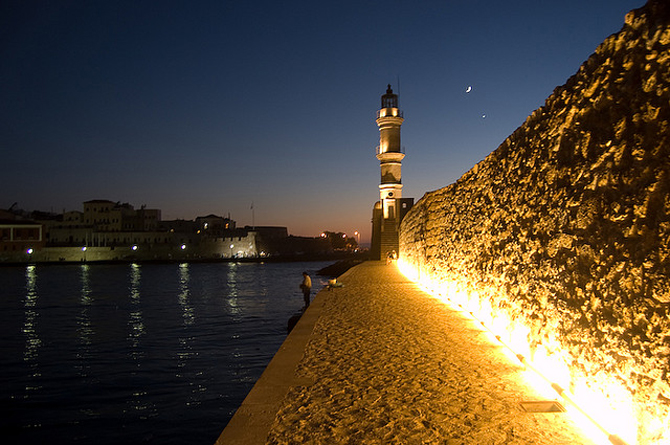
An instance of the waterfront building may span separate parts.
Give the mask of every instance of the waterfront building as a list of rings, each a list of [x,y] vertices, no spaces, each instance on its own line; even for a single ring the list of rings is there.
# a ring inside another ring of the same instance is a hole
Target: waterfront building
[[[379,259],[398,254],[399,249],[399,229],[400,223],[413,204],[413,198],[402,198],[402,192],[401,169],[402,161],[405,156],[404,149],[401,145],[400,129],[404,120],[403,114],[398,105],[398,95],[393,93],[392,86],[388,85],[387,91],[381,98],[381,109],[377,111],[376,121],[380,134],[380,143],[376,150],[376,156],[380,163],[381,177],[379,188],[380,199],[375,205],[373,211],[371,253],[373,259]]]
[[[235,220],[211,214],[199,217],[192,221],[181,220],[161,221],[161,210],[142,207],[137,210],[130,204],[103,200],[91,200],[83,203],[84,211],[70,211],[59,214],[32,211],[33,220],[28,220],[10,210],[0,212],[0,263],[47,262],[140,261],[189,260],[216,260],[238,258],[313,256],[331,253],[333,249],[327,241],[320,238],[290,236],[286,227],[263,226],[237,228]]]
[[[210,237],[221,237],[224,232],[236,229],[236,223],[228,217],[226,218],[212,214],[205,216],[200,216],[195,219],[196,224],[200,233]]]
[[[84,220],[84,216],[83,212],[79,211],[68,211],[63,213],[62,222],[63,224],[76,225],[82,225]]]
[[[45,240],[43,234],[43,225],[34,221],[13,219],[0,219],[0,260],[5,256],[10,256],[19,255],[27,259],[33,252],[42,248],[45,244]]]
[[[113,231],[134,230],[138,231],[149,230],[156,230],[161,217],[161,212],[157,209],[147,209],[144,205],[139,210],[135,210],[133,206],[127,203],[114,202],[107,200],[92,200],[83,203],[84,208],[83,217],[83,224],[93,226],[96,230],[107,232]]]

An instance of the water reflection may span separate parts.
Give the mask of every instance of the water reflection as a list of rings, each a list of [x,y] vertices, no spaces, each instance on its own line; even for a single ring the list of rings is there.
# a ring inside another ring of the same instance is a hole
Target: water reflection
[[[231,263],[228,268],[227,278],[228,294],[227,302],[230,308],[230,313],[233,315],[241,315],[241,310],[238,301],[238,282],[237,284],[238,267],[239,267],[237,263]]]
[[[211,443],[242,401],[250,386],[279,347],[285,336],[286,321],[301,304],[295,280],[306,265],[267,264],[262,272],[256,264],[209,264],[205,263],[145,265],[85,263],[87,264],[0,268],[0,288],[5,291],[0,316],[7,337],[17,333],[5,343],[3,369],[3,396],[9,411],[4,422],[10,430],[9,442],[44,443],[48,441],[92,442],[96,438],[105,443],[167,442],[176,443]],[[259,313],[256,300],[267,301],[268,308]]]
[[[179,275],[180,291],[178,295],[178,301],[182,315],[182,327],[181,332],[178,338],[179,346],[177,353],[177,365],[176,378],[185,378],[190,388],[190,393],[186,402],[186,406],[200,405],[200,401],[199,392],[201,392],[202,385],[194,383],[200,379],[196,378],[187,378],[189,360],[198,354],[193,351],[192,343],[194,339],[190,328],[195,324],[195,317],[194,310],[189,302],[190,296],[190,277],[189,264],[185,263],[179,265]],[[196,371],[196,375],[201,374]]]
[[[130,329],[128,336],[130,343],[130,356],[139,372],[145,354],[141,349],[141,338],[146,334],[146,330],[143,318],[140,289],[142,273],[140,265],[134,263],[130,265],[130,311],[128,325]],[[136,412],[139,419],[146,419],[156,415],[156,407],[154,403],[149,400],[148,392],[147,392],[144,387],[133,390],[132,397],[127,402],[133,412]],[[138,375],[133,372],[131,375]]]
[[[94,331],[90,317],[90,311],[93,303],[91,295],[90,278],[90,266],[86,264],[80,265],[80,280],[81,284],[80,301],[80,311],[77,317],[77,330],[79,342],[79,347],[77,351],[77,358],[80,362],[77,367],[80,376],[85,377],[90,369],[90,365],[89,360],[91,355],[90,353]]]
[[[33,265],[29,265],[26,269],[26,293],[24,301],[25,315],[24,325],[22,331],[25,336],[25,341],[24,360],[29,366],[32,379],[41,377],[38,359],[39,357],[39,350],[42,344],[37,331],[38,324],[37,321],[39,314],[37,311],[38,295],[37,288],[37,267]],[[34,382],[26,385],[26,391],[34,391],[41,387]]]
[[[189,294],[190,296],[189,283],[190,278],[189,271],[189,266],[187,263],[179,264],[180,288],[180,292],[178,298],[180,306],[182,310],[183,322],[184,326],[191,326],[194,322],[194,310],[189,304]]]
[[[140,288],[141,274],[141,266],[138,264],[131,264],[130,277],[130,303],[131,307],[129,320],[128,324],[130,328],[128,338],[131,344],[131,358],[136,361],[140,359],[144,356],[143,352],[139,349],[141,337],[145,334],[145,326],[143,320],[143,316],[141,308]],[[141,365],[137,362],[137,366]]]

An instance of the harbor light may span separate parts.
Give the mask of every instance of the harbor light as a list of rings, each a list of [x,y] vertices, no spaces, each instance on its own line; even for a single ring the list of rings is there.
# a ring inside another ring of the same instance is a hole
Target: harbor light
[[[138,246],[136,245],[134,245],[130,248],[134,251],[136,251],[138,248]]]
[[[34,251],[33,248],[28,248],[26,252],[30,255],[33,254]]]
[[[186,249],[186,245],[184,244],[181,245],[181,250],[185,250]]]
[[[80,249],[84,252],[87,250],[87,246],[84,246]]]
[[[443,280],[428,275],[414,264],[401,259],[398,267],[405,276],[419,285],[428,293],[480,324],[484,330],[491,334],[491,340],[502,345],[510,358],[521,363],[526,370],[524,377],[530,385],[548,397],[559,395],[566,404],[567,412],[581,429],[597,444],[618,445],[636,445],[635,432],[637,428],[631,397],[620,384],[604,376],[591,376],[591,382],[586,382],[574,375],[567,365],[570,361],[566,351],[562,351],[558,345],[536,345],[532,348],[529,342],[529,328],[509,318],[503,313],[493,311],[491,304],[480,298],[483,293],[455,281]]]

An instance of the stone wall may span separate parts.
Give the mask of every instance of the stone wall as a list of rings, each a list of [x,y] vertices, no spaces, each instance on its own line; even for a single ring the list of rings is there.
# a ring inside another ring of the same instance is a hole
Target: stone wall
[[[638,443],[670,443],[670,245],[670,4],[665,0],[651,0],[643,8],[628,13],[622,30],[606,39],[568,82],[559,88],[508,139],[455,183],[425,195],[406,216],[401,227],[400,257],[415,273],[479,299],[479,305],[489,310],[491,317],[503,316],[525,327],[530,349],[540,348],[562,354],[569,367],[573,386],[581,379],[596,388],[601,381],[616,381],[630,396],[638,423],[636,435]]]

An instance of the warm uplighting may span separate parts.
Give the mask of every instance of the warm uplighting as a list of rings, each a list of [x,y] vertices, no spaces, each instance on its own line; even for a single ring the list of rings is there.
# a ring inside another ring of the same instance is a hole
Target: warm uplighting
[[[530,384],[544,395],[550,397],[560,396],[564,400],[568,412],[576,423],[597,443],[617,445],[636,445],[637,422],[631,394],[619,383],[609,377],[601,375],[591,376],[581,376],[566,364],[570,362],[569,354],[561,349],[557,339],[553,343],[531,347],[528,340],[530,331],[528,327],[510,319],[502,311],[493,309],[488,299],[481,296],[481,292],[457,282],[434,280],[423,271],[401,259],[397,263],[402,273],[433,296],[476,321],[491,334],[491,338],[504,346],[512,359],[520,362],[526,368],[525,377]]]
[[[377,112],[377,116],[378,118],[389,117],[401,117],[401,114],[397,108],[382,108]]]

